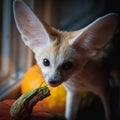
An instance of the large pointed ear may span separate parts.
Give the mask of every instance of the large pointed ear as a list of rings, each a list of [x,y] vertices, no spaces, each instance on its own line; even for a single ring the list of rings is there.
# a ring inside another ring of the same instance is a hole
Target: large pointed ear
[[[31,8],[29,7],[28,6],[26,3],[21,0],[15,0],[13,4],[13,9],[15,21],[18,29],[20,33],[25,44],[31,48],[34,52],[36,51],[38,47],[40,48],[44,46],[50,42],[50,39],[48,34],[43,24],[42,23],[36,16],[33,12]]]
[[[81,30],[80,31],[78,35],[76,37],[69,41],[69,44],[74,46],[75,49],[79,51],[78,52],[85,56],[90,57],[98,55],[98,54],[108,43],[109,42],[111,41],[118,29],[119,20],[119,16],[115,13],[111,13],[109,14],[108,14],[104,16],[99,18],[89,25],[83,29]]]

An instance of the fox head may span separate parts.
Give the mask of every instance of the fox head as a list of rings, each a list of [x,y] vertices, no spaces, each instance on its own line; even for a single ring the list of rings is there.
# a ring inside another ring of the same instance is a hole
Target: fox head
[[[68,80],[74,76],[75,77],[82,69],[84,65],[88,60],[100,55],[101,54],[103,49],[112,39],[114,35],[117,30],[118,20],[118,15],[114,13],[111,13],[99,18],[89,25],[84,28],[83,29],[71,32],[67,32],[56,30],[55,28],[51,27],[43,21],[40,21],[30,8],[29,8],[27,4],[20,0],[15,0],[13,6],[14,16],[17,27],[25,44],[35,53],[35,57],[38,65],[39,65],[41,69],[47,84],[51,85],[52,86],[56,86]]]

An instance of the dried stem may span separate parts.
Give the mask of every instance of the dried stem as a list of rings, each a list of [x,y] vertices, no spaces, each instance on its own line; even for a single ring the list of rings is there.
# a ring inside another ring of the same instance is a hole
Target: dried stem
[[[24,94],[18,98],[12,106],[10,110],[10,112],[12,119],[19,120],[30,120],[31,116],[32,110],[34,106],[39,100],[43,100],[45,98],[50,95],[50,92],[47,86],[42,86],[42,87],[35,89]]]

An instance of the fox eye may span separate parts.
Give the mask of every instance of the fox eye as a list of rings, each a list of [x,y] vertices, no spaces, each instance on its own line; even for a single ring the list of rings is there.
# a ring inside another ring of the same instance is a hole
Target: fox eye
[[[68,70],[72,69],[73,66],[72,62],[69,61],[69,62],[64,63],[62,67],[62,69],[67,71]]]
[[[44,57],[43,62],[44,66],[49,66],[50,64],[49,60],[45,58]]]

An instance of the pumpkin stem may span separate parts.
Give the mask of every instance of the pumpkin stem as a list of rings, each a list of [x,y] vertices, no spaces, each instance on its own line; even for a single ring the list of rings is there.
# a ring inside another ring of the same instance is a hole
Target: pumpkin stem
[[[31,91],[28,92],[20,96],[13,104],[10,110],[10,114],[12,118],[12,119],[19,120],[30,120],[31,116],[32,110],[34,106],[39,100],[43,100],[45,98],[50,95],[50,91],[47,86],[43,86],[41,87],[40,87]]]

